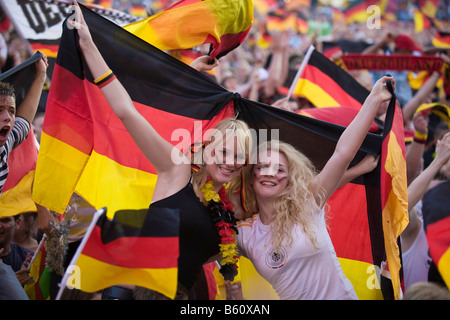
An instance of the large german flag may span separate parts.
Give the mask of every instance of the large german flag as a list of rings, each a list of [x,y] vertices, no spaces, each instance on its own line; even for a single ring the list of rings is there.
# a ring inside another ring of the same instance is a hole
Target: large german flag
[[[120,209],[136,209],[147,208],[150,202],[156,176],[152,168],[108,106],[99,89],[93,85],[91,76],[77,47],[76,30],[64,29],[55,74],[59,80],[52,83],[37,168],[33,195],[38,203],[63,212],[74,190],[97,208],[108,207],[108,217]],[[278,138],[292,144],[312,160],[319,171],[333,153],[337,141],[346,127],[310,117],[297,114],[245,99],[224,89],[211,79],[87,9],[82,7],[85,19],[91,30],[93,38],[111,68],[125,87],[138,109],[165,139],[172,141],[171,133],[176,129],[184,129],[193,136],[195,124],[200,123],[203,130],[210,128],[223,118],[236,116],[245,121],[259,134],[265,134],[271,139],[272,128],[280,130]],[[358,266],[357,282],[351,282],[366,292],[361,298],[391,297],[390,291],[379,287],[377,271],[386,258],[381,211],[380,173],[379,169],[353,181],[348,192],[358,191],[341,200],[346,206],[342,208],[335,206],[333,217],[342,216],[331,228],[337,252],[346,252],[344,258],[351,264],[356,265],[365,256],[365,263]],[[352,164],[354,165],[367,154],[378,155],[381,151],[383,136],[369,132]],[[372,288],[367,288],[368,276],[377,279]],[[363,221],[357,224],[356,219],[346,219],[353,216]],[[345,226],[348,233],[338,233]],[[181,147],[191,145],[182,140]]]
[[[106,209],[98,211],[94,217],[90,227],[71,262],[68,273],[63,280],[63,285],[69,288],[73,287],[86,292],[95,292],[108,287],[119,284],[132,284],[155,290],[173,299],[177,290],[177,285],[179,246],[179,214],[178,210],[166,208],[153,208],[150,214],[147,209],[137,210],[122,210],[115,213],[113,221],[106,217]]]
[[[449,207],[450,181],[446,181],[426,193],[423,200],[424,225],[425,229],[431,257],[447,287],[450,288],[450,212]]]
[[[149,207],[156,178],[156,172],[150,163],[142,154],[120,121],[114,114],[97,86],[95,86],[77,45],[76,31],[67,29],[65,25],[46,110],[33,193],[33,200],[59,213],[63,213],[73,192],[76,192],[97,209],[107,205],[109,214],[121,209],[139,209]],[[180,148],[187,151],[194,139],[194,129],[202,133],[224,118],[233,116],[232,94],[185,64],[165,54],[90,10],[81,6],[94,39],[108,64],[128,91],[137,108],[164,138]],[[171,137],[176,129],[181,129],[190,134],[191,141],[179,136]],[[54,191],[51,197],[47,195],[49,188]]]
[[[359,110],[370,92],[360,84],[351,76],[345,71],[312,47],[310,47],[310,54],[305,55],[305,59],[302,64],[299,70],[298,80],[294,85],[293,94],[305,97],[316,107],[336,107],[341,106],[350,107]]]
[[[228,1],[212,0],[181,0],[162,12],[124,27],[127,30],[162,50],[181,49],[189,49],[205,43],[211,43],[210,55],[211,59],[219,58],[235,48],[242,43],[249,31],[253,20],[253,0],[232,0]]]

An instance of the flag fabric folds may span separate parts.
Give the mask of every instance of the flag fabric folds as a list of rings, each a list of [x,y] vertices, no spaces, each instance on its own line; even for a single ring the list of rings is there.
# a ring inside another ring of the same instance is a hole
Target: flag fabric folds
[[[414,7],[413,9],[414,17],[415,33],[419,33],[425,30],[428,30],[433,24],[430,18],[425,15],[422,11]]]
[[[431,257],[447,287],[450,288],[450,216],[449,205],[450,181],[446,181],[427,192],[424,197],[423,202],[424,224]]]
[[[305,97],[316,107],[335,107],[342,106],[354,108],[359,110],[370,92],[360,84],[343,69],[338,66],[315,49],[310,49],[312,51],[310,56],[306,55],[303,63],[304,68],[299,75],[298,80],[294,85],[293,94]]]
[[[139,150],[96,86],[77,47],[75,30],[64,29],[55,69],[54,79],[49,96],[34,184],[33,197],[40,204],[62,213],[73,192],[77,193],[97,209],[107,207],[106,219],[111,220],[118,210],[135,210],[147,208],[150,203],[156,177],[155,171]],[[202,132],[215,126],[218,121],[228,117],[237,117],[247,123],[256,133],[258,137],[275,129],[280,130],[277,138],[292,144],[312,160],[317,170],[321,169],[332,154],[337,142],[345,127],[315,118],[286,111],[243,98],[237,94],[229,92],[206,76],[87,9],[81,6],[85,20],[90,28],[94,40],[107,63],[128,92],[136,107],[163,137],[184,151],[188,151],[193,142],[200,141],[196,128]],[[346,204],[343,210],[334,205],[333,216],[337,217],[331,226],[332,239],[339,258],[343,260],[343,269],[354,271],[353,285],[361,298],[392,297],[378,283],[379,273],[375,272],[386,258],[383,230],[380,185],[380,168],[372,172],[352,181],[343,191],[348,200],[335,200]],[[367,154],[377,155],[382,151],[383,136],[369,132],[351,165],[355,165]],[[182,129],[189,133],[189,142],[171,136],[175,129]],[[373,291],[367,286],[367,278],[372,275],[375,279]]]
[[[395,95],[392,90],[394,97],[391,101],[387,111],[381,156],[381,169],[380,184],[383,228],[385,243],[387,261],[389,270],[391,277],[393,289],[395,299],[401,299],[401,269],[400,250],[398,244],[398,240],[401,234],[409,222],[408,209],[406,170],[405,149],[405,144],[403,118],[401,108],[396,104]]]
[[[125,29],[162,50],[181,49],[189,49],[205,43],[211,43],[210,54],[211,59],[219,58],[235,48],[245,39],[251,27],[253,19],[253,0],[233,0],[229,1],[211,0],[181,0],[162,12],[126,26]]]
[[[60,37],[61,37],[62,24],[67,15],[71,13],[72,1],[47,0],[29,1],[6,0],[0,2],[1,7],[13,24],[18,33],[29,43],[30,49],[34,52],[40,51],[47,56],[49,65],[47,73],[50,79],[52,74],[59,46]],[[137,18],[117,10],[109,9],[86,3],[92,10],[101,14],[121,26],[134,22]]]
[[[50,269],[46,266],[47,252],[45,247],[46,237],[45,235],[41,241],[36,251],[30,264],[30,275],[33,279],[33,283],[29,284],[25,284],[24,289],[30,300],[50,300]]]
[[[155,290],[173,299],[177,290],[177,285],[179,246],[178,236],[179,230],[179,210],[164,208],[155,208],[150,214],[147,209],[135,210],[122,210],[115,213],[112,221],[106,217],[106,209],[100,209],[95,215],[91,225],[70,264],[62,283],[63,287],[76,288],[86,292],[95,292],[117,284],[133,284]]]
[[[32,184],[34,177],[38,153],[36,142],[32,128],[27,138],[15,149],[9,154],[8,161],[9,173],[4,185],[0,199],[0,217],[12,216],[24,212],[29,212],[36,211],[35,203],[32,201],[31,192]],[[21,64],[0,75],[0,81],[10,83],[15,89],[16,103],[16,107],[20,109],[20,104],[25,97],[34,79],[35,72],[35,68],[34,64],[42,58],[42,54],[38,52]]]
[[[432,40],[432,45],[438,48],[450,48],[450,33],[441,31],[437,31]]]
[[[358,178],[337,190],[328,201],[330,221],[328,221],[330,236],[341,264],[344,273],[352,284],[359,298],[366,300],[392,298],[392,287],[389,287],[390,280],[384,278],[380,273],[380,269],[386,258],[381,211],[380,184],[381,160],[377,168],[372,172]],[[250,127],[260,129],[281,128],[279,132],[279,139],[290,143],[312,160],[317,170],[321,170],[334,151],[336,143],[345,127],[328,122],[324,122],[318,119],[263,105],[259,103],[245,100],[246,104],[239,112]],[[382,139],[381,135],[369,133],[351,165],[355,165],[367,154],[378,155],[381,151]]]
[[[350,24],[354,22],[367,22],[371,17],[374,12],[374,6],[380,13],[384,13],[387,4],[387,0],[356,0],[349,6],[344,10],[344,15],[346,23]]]

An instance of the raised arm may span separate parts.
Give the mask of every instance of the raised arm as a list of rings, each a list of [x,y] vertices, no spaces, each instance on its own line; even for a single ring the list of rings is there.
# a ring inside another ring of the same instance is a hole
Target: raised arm
[[[430,184],[433,179],[443,166],[447,164],[450,160],[450,133],[447,133],[441,140],[437,142],[436,149],[436,157],[424,171],[412,181],[408,188],[408,207],[410,211],[420,200],[428,189]]]
[[[181,165],[176,165],[171,159],[172,152],[174,148],[168,141],[164,140],[140,113],[136,110],[130,97],[126,90],[118,80],[113,78],[107,85],[101,87],[102,92],[114,112],[122,122],[142,152],[152,164],[158,173],[158,183],[162,183],[174,190],[179,189],[187,183],[190,175],[190,165],[185,161]],[[78,3],[74,1],[76,19],[68,21],[78,30],[80,47],[82,51],[94,79],[100,79],[110,72],[110,69],[100,53],[92,38],[88,27],[85,21]],[[175,150],[179,157],[183,157],[182,153]],[[172,193],[169,189],[167,193]]]
[[[313,182],[314,194],[316,194],[316,201],[321,208],[339,185],[347,168],[359,149],[373,121],[377,114],[378,109],[390,100],[392,96],[385,86],[384,82],[391,80],[395,83],[391,77],[383,77],[376,82],[371,92],[365,101],[362,107],[355,118],[343,132],[336,146],[335,151],[322,170],[316,177]]]
[[[417,113],[413,119],[415,133],[414,134],[415,136],[411,144],[406,153],[406,159],[407,179],[408,185],[416,178],[422,169],[422,160],[423,154],[425,150],[425,144],[426,138],[428,134],[428,121],[427,117],[420,113]]]
[[[372,171],[376,168],[376,167],[380,158],[380,156],[375,157],[375,156],[368,154],[357,164],[354,166],[346,170],[337,188],[335,189],[337,189],[343,186],[349,182],[356,178]]]
[[[35,78],[32,84],[25,97],[21,102],[20,106],[18,106],[16,115],[24,118],[31,124],[35,116],[36,112],[38,108],[40,97],[42,92],[43,86],[46,80],[46,73],[48,65],[46,55],[43,54],[42,59],[36,62],[35,66],[36,68],[36,73]]]
[[[430,94],[432,92],[441,76],[440,72],[433,72],[432,74],[416,93],[411,100],[407,102],[405,106],[402,109],[404,121],[405,123],[411,121],[416,110],[424,101]]]

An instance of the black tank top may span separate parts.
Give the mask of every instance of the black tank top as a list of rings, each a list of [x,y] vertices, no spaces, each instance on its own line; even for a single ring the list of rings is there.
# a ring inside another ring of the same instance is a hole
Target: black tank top
[[[189,182],[185,187],[176,193],[166,198],[157,201],[151,204],[149,208],[149,213],[152,212],[152,208],[159,207],[173,208],[180,210],[180,221],[179,244],[180,253],[178,261],[178,282],[184,286],[189,290],[192,288],[201,269],[203,264],[210,258],[219,253],[219,237],[211,217],[210,213],[194,192],[192,184]]]

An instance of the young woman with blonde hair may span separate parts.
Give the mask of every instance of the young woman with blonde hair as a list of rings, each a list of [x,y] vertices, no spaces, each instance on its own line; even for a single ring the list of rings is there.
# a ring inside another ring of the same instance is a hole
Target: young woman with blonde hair
[[[329,198],[338,187],[351,161],[360,147],[379,109],[384,108],[392,96],[383,83],[394,79],[384,76],[376,83],[357,116],[342,134],[331,157],[321,171],[317,173],[309,159],[289,144],[279,141],[272,141],[259,146],[257,163],[245,169],[248,183],[246,185],[246,206],[249,214],[253,216],[239,223],[237,239],[239,251],[242,255],[250,259],[259,273],[272,285],[281,299],[357,299],[354,289],[343,273],[327,231],[324,206]]]

